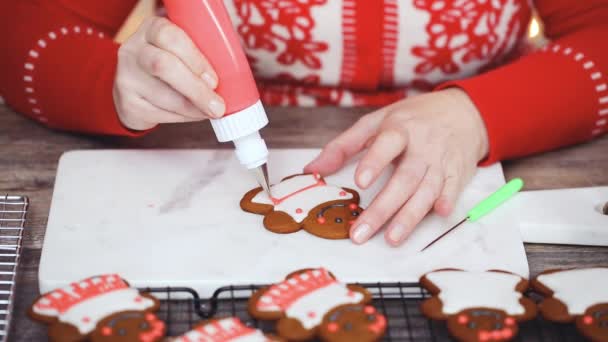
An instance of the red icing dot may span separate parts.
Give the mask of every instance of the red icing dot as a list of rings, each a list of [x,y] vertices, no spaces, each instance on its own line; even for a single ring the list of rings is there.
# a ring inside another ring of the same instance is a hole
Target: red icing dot
[[[502,331],[500,330],[495,330],[490,333],[492,338],[492,339],[496,340],[500,340],[502,336]]]
[[[349,209],[352,210],[356,210],[358,207],[359,206],[355,203],[351,203],[350,205],[349,203]]]
[[[338,194],[343,197],[347,195],[348,194],[344,191],[342,191]]]
[[[355,292],[350,290],[347,292],[347,296],[349,297],[353,297],[355,296]]]
[[[464,324],[468,323],[469,319],[468,316],[464,315],[459,315],[457,318],[459,324]]]
[[[304,211],[300,208],[298,208],[294,211],[298,214],[300,214]]]
[[[503,330],[502,331],[502,337],[505,339],[509,339],[513,337],[513,331],[511,329],[507,328]]]
[[[485,331],[480,331],[478,334],[479,340],[482,341],[488,341],[490,338],[490,334]]]
[[[348,224],[351,225],[353,225],[355,221],[353,220],[349,220]]]
[[[90,318],[86,316],[82,318],[82,322],[87,323],[91,322],[90,321]]]
[[[320,224],[324,224],[326,221],[326,219],[322,217],[318,217],[317,220],[318,223]]]
[[[593,318],[591,316],[587,315],[586,314],[583,318],[583,323],[586,325],[591,325],[593,322]]]
[[[312,311],[309,311],[307,314],[308,317],[310,318],[314,318],[316,317],[316,313]]]
[[[504,321],[506,325],[513,325],[515,324],[515,320],[511,317],[506,317]]]
[[[136,296],[138,297],[135,297],[134,301],[137,303],[138,303],[142,302],[143,298],[140,296]]]
[[[338,331],[339,327],[337,323],[331,323],[327,325],[327,330],[332,333],[334,333]]]
[[[103,327],[101,331],[102,335],[104,336],[108,336],[112,335],[112,329],[109,327]]]
[[[317,172],[314,173],[314,178],[316,179],[320,179],[321,177],[319,173]]]
[[[374,307],[370,306],[366,306],[364,309],[364,312],[367,314],[374,314],[376,311]]]
[[[155,321],[156,319],[155,315],[150,313],[148,313],[145,315],[145,319],[150,322],[151,321]]]

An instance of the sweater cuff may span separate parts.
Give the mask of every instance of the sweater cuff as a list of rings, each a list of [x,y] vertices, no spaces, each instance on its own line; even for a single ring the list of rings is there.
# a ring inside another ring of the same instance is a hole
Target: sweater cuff
[[[571,47],[553,45],[540,52],[532,54],[513,63],[478,76],[463,80],[447,82],[438,86],[437,90],[453,87],[458,87],[467,93],[481,114],[487,130],[489,141],[489,154],[479,164],[488,165],[501,160],[516,158],[588,140],[598,133],[596,126],[599,100],[597,96],[595,75],[598,75],[597,64],[588,57]]]

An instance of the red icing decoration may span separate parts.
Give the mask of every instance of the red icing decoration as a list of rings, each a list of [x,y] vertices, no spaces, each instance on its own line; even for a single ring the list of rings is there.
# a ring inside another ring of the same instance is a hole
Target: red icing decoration
[[[289,198],[294,196],[300,193],[311,189],[317,187],[321,186],[325,186],[326,184],[323,180],[322,181],[318,175],[319,174],[315,174],[315,178],[318,179],[316,183],[305,187],[295,191],[295,192],[288,194],[281,198],[277,198],[273,197],[270,198],[273,203],[275,206],[281,203]]]
[[[460,324],[464,324],[468,323],[469,319],[468,316],[464,315],[460,315],[456,318],[458,319],[458,323]]]
[[[112,329],[109,327],[103,327],[101,331],[102,335],[105,336],[111,336],[112,334]]]
[[[490,338],[490,334],[488,332],[484,331],[479,331],[478,336],[480,341],[488,341]]]
[[[500,330],[495,330],[490,333],[490,334],[492,338],[496,340],[500,340],[502,337],[502,331]]]
[[[354,210],[355,210],[359,207],[358,206],[356,203],[353,203],[349,204],[349,209]]]
[[[145,316],[145,319],[150,322],[154,321],[156,320],[156,316],[155,315],[151,313],[147,313]]]
[[[374,307],[370,306],[365,306],[364,311],[367,314],[374,314],[376,311]]]
[[[310,318],[314,318],[316,317],[316,313],[312,311],[309,311],[307,314],[308,317]]]
[[[318,216],[317,221],[319,224],[323,224],[326,223],[326,219],[323,217],[319,217]]]
[[[86,316],[82,318],[82,322],[87,323],[91,322],[90,321],[90,318]]]
[[[386,318],[382,315],[376,315],[376,321],[375,323],[368,326],[368,329],[373,332],[377,334],[380,334],[385,327],[386,325]]]
[[[350,297],[351,297],[355,296],[355,292],[351,290],[350,290],[347,292],[347,296]]]
[[[347,195],[348,194],[344,191],[342,191],[338,194],[343,197]]]
[[[586,314],[583,318],[583,323],[586,325],[591,325],[593,322],[593,318],[591,316],[587,315]]]
[[[327,325],[327,330],[332,333],[334,333],[338,331],[339,329],[339,327],[337,323],[331,323]]]
[[[506,317],[504,321],[506,325],[513,325],[515,324],[515,320],[511,317]]]
[[[295,212],[298,214],[302,213],[304,211],[300,208],[297,208]]]
[[[142,302],[143,298],[140,296],[136,296],[138,297],[135,297],[134,301],[137,303],[138,303]]]
[[[353,225],[355,221],[354,220],[350,220],[348,223],[349,225]]]
[[[511,329],[507,328],[502,330],[502,337],[506,339],[508,339],[512,338],[513,334],[513,331]]]

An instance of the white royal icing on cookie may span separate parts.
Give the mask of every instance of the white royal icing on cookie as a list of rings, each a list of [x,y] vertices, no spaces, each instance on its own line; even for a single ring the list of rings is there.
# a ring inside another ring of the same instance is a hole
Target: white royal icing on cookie
[[[471,308],[480,307],[499,309],[503,310],[510,315],[520,315],[525,313],[525,308],[518,302],[523,295],[516,290],[516,286],[523,279],[517,275],[498,272],[477,272],[455,271],[438,271],[429,273],[425,277],[441,290],[438,296],[443,305],[443,314],[455,314],[463,310]]]
[[[355,304],[360,302],[364,298],[361,293],[349,291],[345,285],[340,283],[335,283],[317,290],[299,299],[295,302],[287,309],[286,314],[288,317],[297,319],[301,322],[305,329],[311,329],[320,324],[325,314],[335,307],[345,304]]]
[[[154,306],[154,301],[141,295],[137,289],[131,288],[118,275],[103,275],[85,279],[79,282],[73,283],[63,288],[57,289],[46,294],[36,301],[32,309],[34,313],[45,316],[56,317],[60,321],[74,325],[83,336],[94,330],[99,321],[115,313],[131,310],[138,311],[143,311]]]
[[[604,303],[608,303],[608,268],[587,268],[562,271],[546,274],[538,275],[537,280],[554,292],[553,296],[565,304],[570,315],[583,315],[586,309],[596,304]]]
[[[348,289],[347,285],[340,283],[330,275],[325,268],[309,270],[296,274],[281,282],[270,287],[259,299],[256,308],[261,311],[284,311],[287,317],[298,319],[306,329],[310,329],[318,325],[326,313],[338,305],[359,303],[363,298],[362,294]]]
[[[267,337],[259,330],[253,329],[246,326],[239,320],[235,318],[225,318],[218,321],[211,322],[207,324],[198,327],[175,339],[174,342],[264,342],[268,341]]]
[[[314,175],[306,174],[308,175],[299,175],[283,181],[271,187],[271,192],[273,197],[278,199],[283,198],[304,189],[307,189],[285,199],[280,203],[275,205],[264,191],[257,194],[252,200],[253,203],[266,204],[273,205],[275,211],[281,211],[286,213],[299,223],[305,219],[311,209],[323,203],[338,200],[346,200],[354,198],[352,194],[339,187],[327,184],[319,184],[318,178]]]

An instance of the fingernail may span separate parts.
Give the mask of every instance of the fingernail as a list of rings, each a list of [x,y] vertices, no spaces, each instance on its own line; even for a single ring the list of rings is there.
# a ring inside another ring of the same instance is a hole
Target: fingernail
[[[225,105],[221,102],[215,99],[211,99],[209,103],[209,109],[215,118],[219,118],[219,117],[223,116],[225,109]]]
[[[366,242],[369,238],[372,232],[372,231],[371,227],[367,224],[361,224],[353,230],[352,237],[355,243],[360,244]]]
[[[397,244],[398,243],[402,240],[405,233],[406,233],[406,227],[400,224],[395,224],[390,230],[389,228],[388,237],[392,242]]]
[[[371,170],[366,170],[362,171],[359,177],[359,182],[362,187],[367,187],[371,181],[373,175],[372,174]]]
[[[202,74],[202,76],[203,80],[213,89],[215,89],[216,88],[218,84],[218,80],[213,76],[210,74],[206,72]]]

